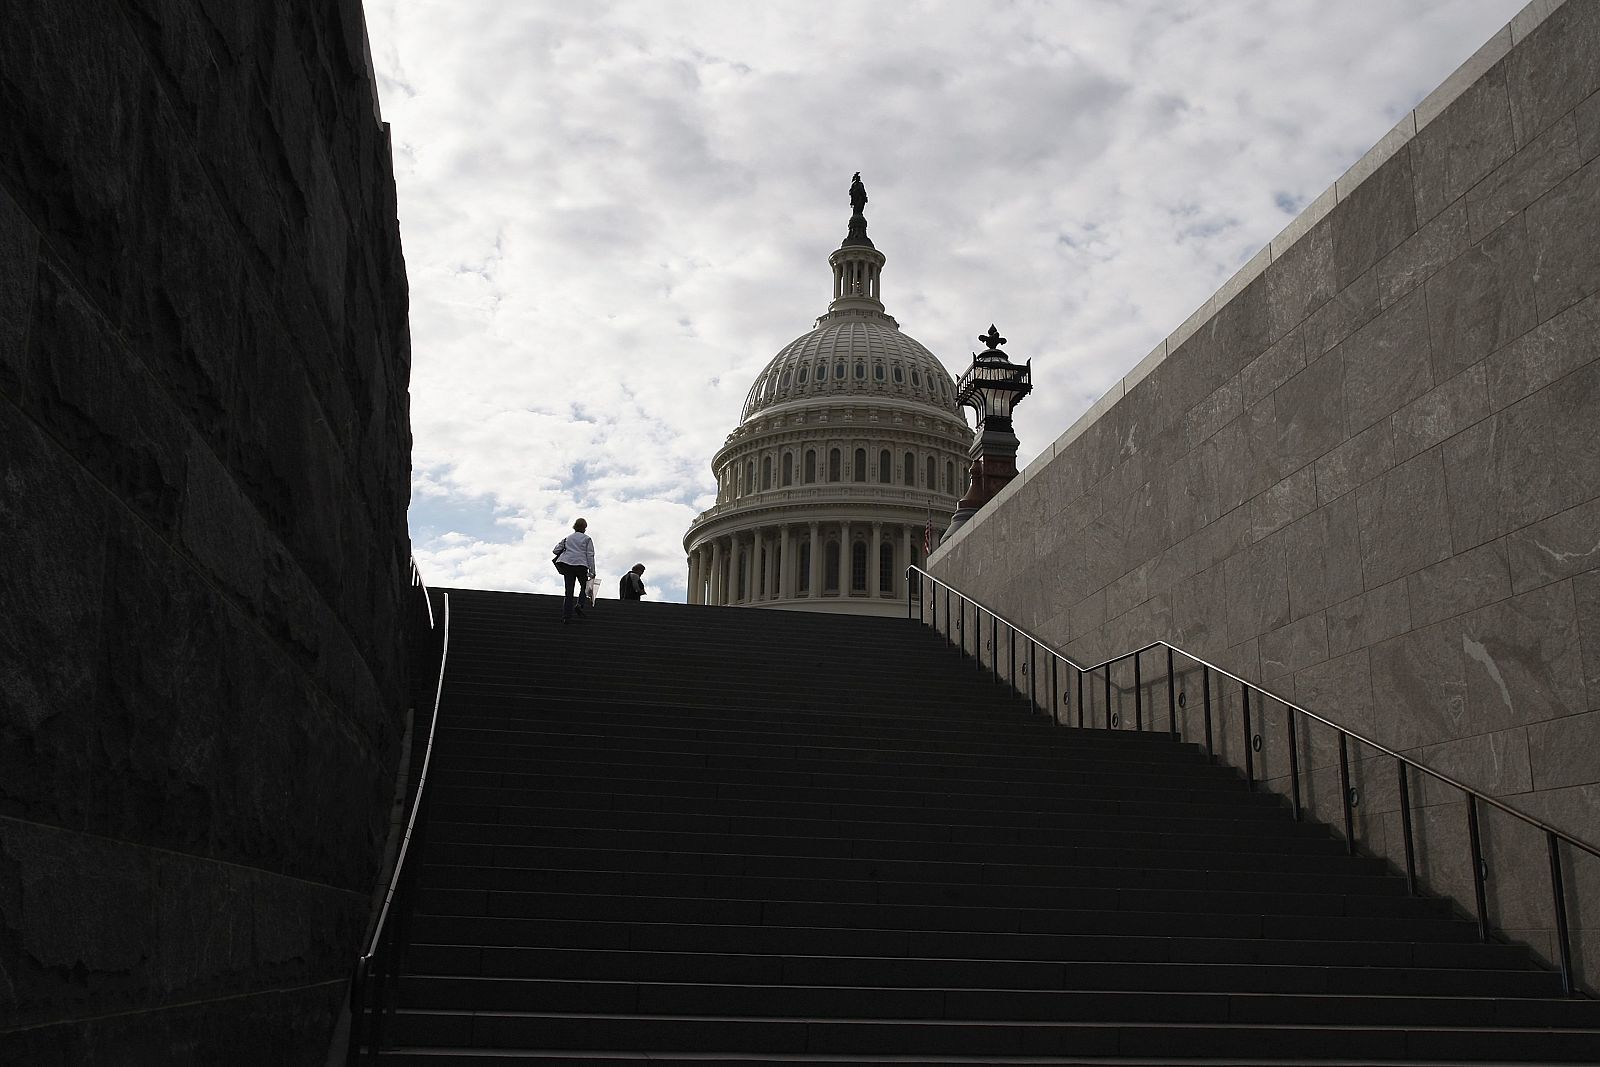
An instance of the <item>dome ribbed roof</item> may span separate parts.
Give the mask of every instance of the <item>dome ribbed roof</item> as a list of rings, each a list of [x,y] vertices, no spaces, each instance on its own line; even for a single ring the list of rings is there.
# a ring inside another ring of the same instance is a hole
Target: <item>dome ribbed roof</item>
[[[886,317],[870,313],[824,317],[819,326],[785,346],[757,376],[745,402],[741,422],[773,405],[792,400],[814,398],[895,398],[920,402],[945,413],[955,413],[953,380],[937,358],[913,338],[905,335]]]

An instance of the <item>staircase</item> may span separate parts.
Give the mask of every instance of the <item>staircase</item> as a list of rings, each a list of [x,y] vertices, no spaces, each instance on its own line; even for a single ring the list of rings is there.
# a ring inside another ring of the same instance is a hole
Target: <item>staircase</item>
[[[1326,828],[1294,822],[1284,805],[1166,735],[1053,728],[934,637],[909,622],[603,600],[583,623],[561,627],[557,597],[451,590],[451,642],[420,900],[385,1064],[834,1064],[1499,1063],[1600,1061],[1600,1003],[1560,999],[1559,980],[1517,947],[1476,942],[1476,927],[1441,901],[1408,897],[1403,880],[1375,860],[1349,857]]]

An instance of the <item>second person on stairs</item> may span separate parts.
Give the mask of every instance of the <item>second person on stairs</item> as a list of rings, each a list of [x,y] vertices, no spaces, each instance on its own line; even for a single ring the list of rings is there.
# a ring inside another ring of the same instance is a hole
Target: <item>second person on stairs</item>
[[[587,534],[587,520],[580,517],[573,524],[573,532],[556,545],[554,551],[554,566],[563,575],[565,587],[562,618],[565,624],[584,617],[583,606],[588,584],[596,577],[594,541]],[[576,599],[573,593],[576,585]]]

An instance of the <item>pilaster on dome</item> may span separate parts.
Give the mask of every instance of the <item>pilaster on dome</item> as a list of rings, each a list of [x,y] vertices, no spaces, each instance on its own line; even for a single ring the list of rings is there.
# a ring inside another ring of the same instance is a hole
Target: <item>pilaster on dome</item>
[[[850,189],[852,213],[847,234],[839,249],[830,254],[829,261],[834,273],[833,298],[828,309],[829,314],[842,311],[859,311],[884,312],[880,288],[881,269],[887,259],[875,247],[866,233],[867,224],[862,211],[868,200],[859,172],[855,172]]]

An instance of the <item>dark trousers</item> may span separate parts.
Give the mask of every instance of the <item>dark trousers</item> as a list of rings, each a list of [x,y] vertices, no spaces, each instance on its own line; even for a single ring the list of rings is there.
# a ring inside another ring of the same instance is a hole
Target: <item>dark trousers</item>
[[[583,601],[587,594],[587,569],[584,565],[558,564],[558,568],[564,577],[565,588],[562,617],[565,621],[573,617],[575,608],[574,589],[575,583],[577,588],[576,603],[576,612],[581,615],[583,611]]]

